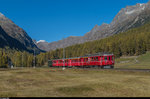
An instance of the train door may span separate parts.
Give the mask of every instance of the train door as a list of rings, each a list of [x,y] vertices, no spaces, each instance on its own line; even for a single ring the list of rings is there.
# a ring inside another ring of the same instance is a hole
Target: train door
[[[72,66],[72,63],[70,58],[69,61],[69,66]]]
[[[95,65],[98,65],[98,57],[95,57]]]
[[[84,58],[81,58],[80,61],[80,66],[83,67],[84,65]]]
[[[104,63],[105,61],[104,65],[107,65],[108,60],[108,56],[104,56]]]
[[[89,66],[91,62],[91,58],[89,57],[88,57],[88,64]]]
[[[105,65],[104,56],[102,56],[101,59],[102,66],[104,66]]]
[[[68,66],[68,60],[65,60],[65,66]]]
[[[107,65],[111,65],[111,61],[112,63],[111,59],[112,57],[111,56],[107,56]]]
[[[103,57],[101,55],[99,58],[99,63],[100,61],[99,65],[102,66],[103,64]]]

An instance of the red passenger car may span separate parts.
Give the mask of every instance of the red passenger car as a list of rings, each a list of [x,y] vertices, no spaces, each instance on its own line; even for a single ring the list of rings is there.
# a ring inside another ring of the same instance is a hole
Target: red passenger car
[[[58,59],[53,60],[49,61],[49,66],[52,67],[94,67],[109,68],[114,68],[115,58],[116,57],[112,54],[100,53],[92,55],[87,55],[85,56],[72,58]]]

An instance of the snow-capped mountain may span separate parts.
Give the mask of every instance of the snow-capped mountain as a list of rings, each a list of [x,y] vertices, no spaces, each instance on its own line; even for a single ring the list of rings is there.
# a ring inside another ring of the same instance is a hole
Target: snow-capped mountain
[[[49,43],[44,40],[38,40],[40,41],[33,40],[33,41],[37,46],[38,48],[43,49],[46,51],[48,50],[47,47]]]
[[[49,43],[46,49],[42,49],[47,51],[52,50],[59,48],[61,48],[69,46],[76,44],[84,43],[84,42],[96,40],[104,38],[112,35],[126,31],[132,28],[138,27],[141,26],[150,21],[150,1],[147,3],[142,3],[144,4],[138,3],[136,5],[130,6],[125,7],[127,8],[122,8],[119,12],[114,18],[112,22],[109,24],[104,23],[100,26],[96,25],[91,31],[87,33],[83,36],[75,37],[69,37],[63,40],[62,40],[55,42]]]

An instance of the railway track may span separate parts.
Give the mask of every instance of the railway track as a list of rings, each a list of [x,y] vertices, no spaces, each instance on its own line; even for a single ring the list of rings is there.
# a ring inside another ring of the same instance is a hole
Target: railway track
[[[124,71],[133,71],[146,72],[150,72],[150,69],[132,69],[118,68],[108,69],[94,68],[78,68],[75,67],[71,68],[65,68],[68,69],[75,69],[88,70],[111,70]],[[53,67],[52,66],[52,68],[53,68]]]

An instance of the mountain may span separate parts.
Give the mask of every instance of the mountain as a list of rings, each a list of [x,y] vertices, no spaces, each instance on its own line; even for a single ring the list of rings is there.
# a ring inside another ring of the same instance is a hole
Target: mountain
[[[79,36],[77,37],[72,36],[56,42],[49,43],[47,47],[46,45],[46,48],[43,47],[41,48],[42,43],[41,42],[39,47],[40,49],[48,51],[58,49],[56,48],[61,48],[69,46],[76,44],[78,44],[90,41],[101,39],[116,34],[127,31],[128,30],[132,28],[135,28],[143,25],[149,21],[150,21],[150,1],[147,3],[143,4],[137,3],[136,5],[130,6],[125,7],[127,8],[122,8],[119,12],[114,18],[110,24],[103,23],[101,26],[96,25],[92,30],[87,33],[83,36]],[[38,47],[38,44],[37,45]]]
[[[39,48],[46,50],[48,50],[47,47],[49,43],[44,40],[40,40],[38,41],[34,40],[34,42],[37,46]]]
[[[29,52],[33,52],[34,48],[36,51],[36,53],[38,53],[42,51],[43,50],[41,50],[36,46],[32,40],[24,30],[18,26],[16,24],[6,17],[1,13],[0,14],[0,41],[4,43],[2,43],[1,42],[0,47],[3,48],[6,46],[20,50],[25,50]]]
[[[0,46],[2,48],[6,47],[4,46],[10,46],[8,47],[13,48],[17,49],[17,48],[21,50],[27,50],[25,46],[24,46],[17,40],[8,35],[2,28],[0,25],[0,43],[1,41]]]

